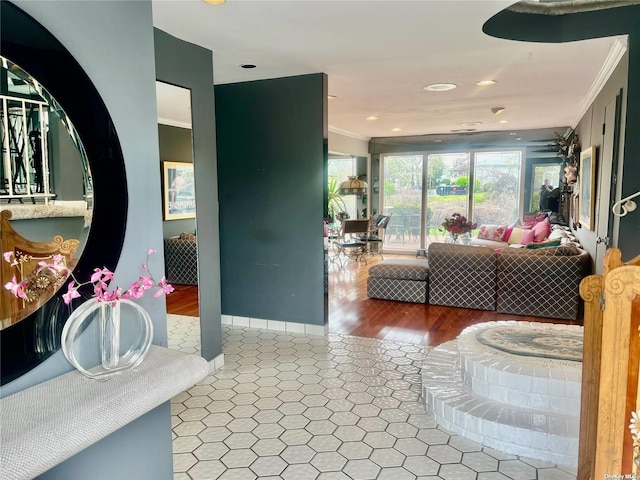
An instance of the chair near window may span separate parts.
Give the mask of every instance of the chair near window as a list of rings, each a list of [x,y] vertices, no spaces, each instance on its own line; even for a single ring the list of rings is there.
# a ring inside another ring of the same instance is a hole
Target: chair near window
[[[362,235],[358,238],[367,243],[367,253],[372,254],[379,254],[383,258],[382,254],[385,231],[391,219],[392,214],[386,215],[381,214],[371,218],[368,231],[366,235]]]
[[[359,238],[359,236],[368,234],[369,228],[369,220],[365,219],[359,220],[343,220],[339,236],[333,242],[335,255],[333,259],[339,262],[342,267],[345,259],[351,259],[357,261],[366,261],[365,255],[367,247],[367,243]]]

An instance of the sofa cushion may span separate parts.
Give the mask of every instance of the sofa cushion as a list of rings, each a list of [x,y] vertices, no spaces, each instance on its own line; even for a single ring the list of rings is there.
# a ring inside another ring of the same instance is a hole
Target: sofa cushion
[[[544,220],[536,223],[533,228],[534,236],[534,242],[540,242],[544,241],[548,237],[551,232],[551,226],[548,220]]]
[[[428,280],[429,274],[429,265],[427,261],[423,259],[389,259],[381,262],[369,268],[369,277],[424,281]]]

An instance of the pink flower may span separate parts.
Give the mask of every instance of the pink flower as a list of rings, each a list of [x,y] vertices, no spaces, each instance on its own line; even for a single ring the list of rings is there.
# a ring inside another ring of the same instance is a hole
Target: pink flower
[[[5,289],[10,290],[13,295],[19,298],[27,299],[27,295],[25,293],[23,289],[27,282],[18,282],[14,274],[11,281],[5,284]]]
[[[64,281],[70,275],[73,280],[67,285],[67,292],[62,295],[65,304],[70,304],[72,300],[81,296],[78,290],[85,285],[91,284],[93,288],[93,294],[99,301],[112,303],[121,299],[142,298],[146,291],[159,287],[154,297],[170,293],[174,290],[164,277],[157,283],[153,277],[146,262],[141,265],[145,273],[138,278],[126,291],[119,287],[114,290],[109,291],[109,286],[114,277],[113,272],[106,268],[95,268],[88,281],[79,284],[72,271],[66,266],[66,258],[62,255],[55,255],[49,261],[41,260],[33,273],[25,276],[20,268],[16,268],[24,280],[19,282],[15,275],[11,282],[5,283],[5,288],[11,291],[14,296],[30,301],[32,290],[38,292],[38,284],[50,285],[50,282],[40,282],[40,277],[48,277],[58,284]],[[13,267],[22,266],[28,257],[16,258],[13,252],[5,252],[2,257]],[[148,250],[148,256],[157,252],[153,248]]]
[[[174,289],[172,285],[166,283],[166,278],[163,276],[158,284],[160,288],[160,290],[154,294],[154,297],[158,297],[164,294],[168,294],[174,291]]]
[[[80,296],[75,286],[75,282],[71,281],[68,286],[68,288],[67,293],[63,294],[63,299],[64,303],[68,305],[75,298],[79,298]]]

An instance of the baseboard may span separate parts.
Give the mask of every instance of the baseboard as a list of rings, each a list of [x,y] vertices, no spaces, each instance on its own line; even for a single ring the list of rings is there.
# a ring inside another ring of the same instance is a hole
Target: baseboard
[[[217,370],[223,367],[225,362],[224,359],[224,354],[220,354],[210,361],[209,362],[209,374],[213,373]]]
[[[328,334],[328,325],[318,325],[263,319],[228,315],[222,314],[221,319],[223,325],[229,325],[284,332],[291,333],[302,333],[310,335],[325,336]]]

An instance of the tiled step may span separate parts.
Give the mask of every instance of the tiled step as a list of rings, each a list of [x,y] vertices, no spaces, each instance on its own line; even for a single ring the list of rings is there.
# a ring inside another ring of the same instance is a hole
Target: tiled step
[[[462,377],[458,339],[445,343],[432,350],[427,357],[422,371],[423,387],[423,397],[427,410],[443,428],[484,445],[503,452],[574,467],[577,463],[579,420],[578,416],[552,412],[547,412],[511,405],[478,395]]]
[[[544,332],[551,339],[562,334],[579,337],[582,343],[582,326],[568,325],[505,321],[483,323],[466,328],[457,339],[459,352],[462,378],[473,393],[489,399],[515,407],[579,417],[580,410],[582,362],[553,360],[536,357],[516,356],[498,351],[479,342],[476,337],[476,333],[494,326],[516,327],[528,331]]]

